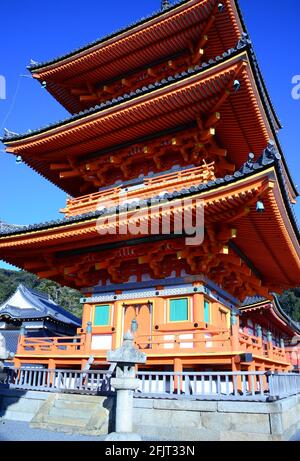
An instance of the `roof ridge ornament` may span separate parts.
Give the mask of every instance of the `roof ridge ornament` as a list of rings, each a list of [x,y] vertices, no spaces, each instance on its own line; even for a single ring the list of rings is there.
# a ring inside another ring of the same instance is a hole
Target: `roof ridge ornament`
[[[265,166],[275,162],[277,163],[281,160],[281,156],[276,147],[276,145],[274,141],[270,140],[266,149],[264,150],[262,155],[259,160],[260,165]]]
[[[15,136],[19,136],[20,134],[7,129],[8,128],[4,128],[4,132],[3,139],[10,139],[10,138]]]
[[[241,173],[244,175],[245,174],[247,174],[254,170],[255,162],[255,156],[253,153],[249,153],[248,158],[248,159],[244,164],[239,171]]]
[[[252,42],[247,33],[243,32],[242,36],[239,40],[237,44],[236,48],[239,49],[243,48],[249,45],[252,45]]]
[[[161,0],[161,10],[164,11],[170,8],[171,6],[170,1],[168,0]]]
[[[40,64],[39,62],[32,59],[30,59],[30,64],[26,67],[29,68],[34,67],[39,65]]]

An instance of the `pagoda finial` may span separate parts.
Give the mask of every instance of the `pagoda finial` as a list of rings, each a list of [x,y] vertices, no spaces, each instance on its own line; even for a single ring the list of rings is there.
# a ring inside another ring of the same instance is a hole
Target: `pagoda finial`
[[[8,139],[15,136],[18,136],[18,133],[11,131],[6,128],[4,128],[4,132],[3,139]]]
[[[162,0],[161,3],[161,8],[163,11],[167,9],[171,6],[170,3],[170,1],[168,0]]]

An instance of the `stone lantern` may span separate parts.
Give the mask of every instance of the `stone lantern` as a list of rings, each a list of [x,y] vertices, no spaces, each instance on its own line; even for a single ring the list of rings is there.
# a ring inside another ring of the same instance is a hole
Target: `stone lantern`
[[[110,434],[106,437],[106,441],[141,441],[141,437],[137,434],[133,434],[133,397],[134,391],[138,389],[140,383],[136,376],[136,365],[141,364],[145,364],[147,359],[146,355],[134,347],[133,338],[132,333],[128,331],[124,337],[123,345],[118,350],[107,352],[107,361],[112,364],[116,363],[116,377],[111,379],[111,385],[117,391],[116,410],[116,432]]]

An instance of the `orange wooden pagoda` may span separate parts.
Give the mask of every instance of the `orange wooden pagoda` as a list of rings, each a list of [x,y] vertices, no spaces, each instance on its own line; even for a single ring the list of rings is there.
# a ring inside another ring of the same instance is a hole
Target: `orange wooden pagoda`
[[[6,132],[3,140],[7,152],[21,158],[30,167],[65,191],[68,197],[62,220],[23,227],[6,228],[0,235],[0,258],[38,275],[82,291],[84,308],[82,325],[75,338],[32,339],[21,336],[15,360],[16,365],[27,363],[64,368],[104,366],[107,350],[120,346],[124,332],[131,328],[135,333],[136,344],[148,354],[147,367],[163,370],[291,370],[294,363],[286,349],[293,338],[300,338],[300,332],[273,300],[273,294],[300,284],[300,258],[299,233],[292,208],[297,196],[277,135],[280,125],[267,92],[240,10],[235,0],[183,0],[175,3],[163,2],[161,11],[112,35],[50,62],[31,65],[30,72],[71,114],[67,120],[22,135]],[[204,217],[204,239],[196,244],[187,243],[190,229],[203,229],[194,225],[200,215]],[[188,212],[191,218],[190,228],[179,232],[177,226]],[[259,296],[259,306],[254,300],[242,305],[245,298]],[[164,222],[169,222],[169,228],[163,232]]]

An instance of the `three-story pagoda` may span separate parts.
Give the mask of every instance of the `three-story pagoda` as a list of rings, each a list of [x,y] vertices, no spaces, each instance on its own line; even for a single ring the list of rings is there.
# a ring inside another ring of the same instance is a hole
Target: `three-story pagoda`
[[[19,157],[30,167],[66,192],[68,197],[63,220],[4,230],[0,236],[0,257],[18,267],[82,291],[84,307],[83,320],[76,339],[56,345],[21,337],[15,363],[41,363],[51,367],[85,367],[88,362],[95,367],[105,361],[107,350],[118,347],[126,330],[135,330],[135,342],[148,356],[147,366],[160,369],[229,370],[290,370],[292,365],[284,347],[297,332],[285,317],[278,321],[276,311],[270,307],[273,294],[300,284],[300,258],[299,233],[292,208],[297,196],[277,135],[280,125],[269,97],[238,5],[235,0],[182,0],[172,4],[164,0],[161,11],[112,35],[52,61],[30,66],[30,72],[71,114],[69,118],[44,128],[21,135],[7,133],[3,140],[7,152]],[[187,244],[188,232],[175,232],[176,225],[187,212],[196,220],[199,204],[204,214],[204,241],[197,244]],[[258,296],[265,301],[258,306],[263,313],[268,307],[269,317],[250,316],[256,308],[239,308],[245,297]],[[170,230],[162,233],[164,220],[169,220]]]

